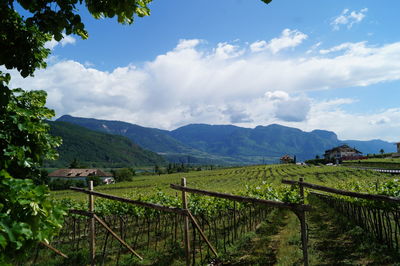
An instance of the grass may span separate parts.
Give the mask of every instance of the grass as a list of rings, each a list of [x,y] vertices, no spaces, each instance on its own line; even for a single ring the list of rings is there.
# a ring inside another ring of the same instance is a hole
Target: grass
[[[222,265],[271,265],[276,263],[276,250],[277,246],[275,243],[274,238],[279,232],[279,228],[283,225],[284,221],[282,219],[282,211],[276,209],[269,214],[265,222],[259,224],[255,232],[248,233],[243,237],[234,245],[227,249],[227,251],[221,256],[220,260]]]

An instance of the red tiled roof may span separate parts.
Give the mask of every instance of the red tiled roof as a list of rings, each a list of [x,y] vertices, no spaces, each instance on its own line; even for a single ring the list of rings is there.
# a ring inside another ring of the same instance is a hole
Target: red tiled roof
[[[108,177],[112,177],[112,174],[103,171],[99,169],[59,169],[54,171],[49,174],[49,177],[84,177],[93,176]]]

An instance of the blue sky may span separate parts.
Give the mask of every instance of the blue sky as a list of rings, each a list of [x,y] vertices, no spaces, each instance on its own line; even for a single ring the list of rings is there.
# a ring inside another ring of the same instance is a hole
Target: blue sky
[[[47,69],[37,71],[35,77],[26,79],[15,77],[13,83],[26,89],[45,89],[48,93],[48,106],[56,110],[57,116],[65,114],[103,119],[121,120],[145,126],[172,129],[191,123],[230,124],[246,127],[276,123],[299,128],[304,130],[323,129],[336,132],[340,139],[381,139],[400,142],[400,37],[398,13],[400,2],[391,1],[384,4],[373,1],[274,0],[268,6],[259,0],[155,0],[151,5],[151,16],[137,19],[133,25],[126,26],[116,23],[116,19],[95,20],[82,8],[81,15],[89,33],[89,40],[82,40],[75,36],[69,36],[59,43],[53,41],[47,45],[53,50]]]

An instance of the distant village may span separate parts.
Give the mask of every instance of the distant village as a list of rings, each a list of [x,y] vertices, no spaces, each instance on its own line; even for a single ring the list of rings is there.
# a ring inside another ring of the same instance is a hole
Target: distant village
[[[317,156],[316,160],[308,160],[313,161],[321,163],[321,162],[325,162],[329,164],[339,164],[343,162],[343,161],[368,159],[370,157],[363,155],[362,152],[345,144],[333,148],[332,149],[326,150],[323,156],[325,158],[320,158]],[[286,154],[280,158],[280,163],[290,163],[305,164],[300,162],[300,163],[296,162],[296,156],[291,157],[291,156]],[[391,153],[389,157],[394,158],[400,158],[400,142],[394,143],[397,147],[397,153]],[[384,150],[381,150],[382,155],[383,154]]]

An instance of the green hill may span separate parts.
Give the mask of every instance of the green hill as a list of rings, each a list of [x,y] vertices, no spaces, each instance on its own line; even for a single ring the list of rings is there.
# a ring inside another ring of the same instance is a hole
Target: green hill
[[[62,122],[58,121],[54,122],[48,121],[51,128],[50,133],[55,136],[59,136],[63,139],[63,143],[58,149],[60,157],[57,161],[45,161],[45,167],[67,167],[75,158],[83,165],[87,167],[126,167],[152,165],[165,163],[165,159],[161,156],[153,152],[141,148],[126,137],[93,131],[83,127],[66,122]]]

